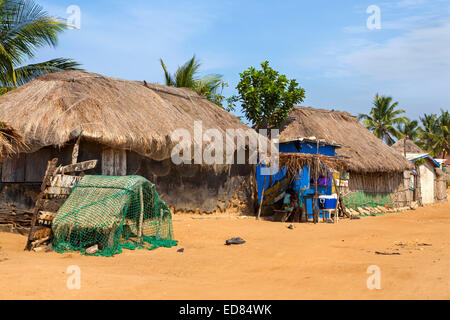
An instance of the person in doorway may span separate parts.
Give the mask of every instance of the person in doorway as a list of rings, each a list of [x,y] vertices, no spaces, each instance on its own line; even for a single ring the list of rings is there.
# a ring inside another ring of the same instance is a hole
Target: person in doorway
[[[284,204],[285,208],[290,214],[287,220],[287,221],[292,222],[300,222],[302,219],[303,213],[303,209],[301,205],[299,197],[297,192],[291,188],[286,191],[286,194],[284,200]]]

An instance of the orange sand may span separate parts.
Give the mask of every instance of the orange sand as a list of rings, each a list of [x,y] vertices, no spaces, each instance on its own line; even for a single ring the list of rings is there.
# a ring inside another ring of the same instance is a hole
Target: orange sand
[[[111,258],[81,256],[78,252],[68,254],[23,252],[26,237],[0,232],[0,299],[325,299],[450,299],[450,202],[401,213],[350,221],[344,219],[338,224],[297,224],[294,230],[288,230],[287,224],[247,219],[217,219],[195,220],[188,216],[176,216],[174,222],[175,236],[180,243],[178,247],[167,249],[128,251]],[[81,290],[68,290],[66,286],[66,270],[71,264],[81,267]],[[369,290],[365,284],[369,275],[365,272],[371,264],[381,267],[381,290]],[[225,240],[238,235],[248,241],[244,246],[224,246]],[[394,256],[375,255],[375,251],[402,253]],[[178,248],[185,248],[185,253],[177,253]],[[417,246],[422,243],[427,243],[433,246]]]

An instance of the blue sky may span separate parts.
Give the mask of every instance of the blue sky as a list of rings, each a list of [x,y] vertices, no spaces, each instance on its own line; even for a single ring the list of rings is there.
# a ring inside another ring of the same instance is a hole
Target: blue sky
[[[67,19],[66,8],[75,4],[81,8],[81,30],[68,30],[61,38],[57,48],[40,50],[35,62],[58,57],[69,57],[81,62],[86,70],[110,76],[134,80],[163,83],[163,76],[158,58],[163,58],[171,71],[196,54],[202,63],[201,74],[220,73],[231,86],[224,93],[231,96],[239,80],[239,73],[266,60],[277,70],[297,80],[306,91],[306,99],[301,105],[347,111],[353,114],[369,111],[375,93],[392,96],[411,118],[417,118],[424,113],[438,113],[441,108],[448,110],[450,103],[450,0],[377,0],[303,1],[273,0],[171,1],[131,0],[127,1],[105,0],[37,0],[50,14]],[[381,8],[381,30],[369,30],[365,24],[370,15],[366,11],[371,4]]]

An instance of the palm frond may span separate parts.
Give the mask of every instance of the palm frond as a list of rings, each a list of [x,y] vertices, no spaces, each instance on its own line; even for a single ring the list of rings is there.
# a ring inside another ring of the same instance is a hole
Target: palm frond
[[[17,77],[17,82],[20,86],[36,78],[49,73],[53,73],[68,70],[84,70],[80,67],[81,65],[79,63],[71,59],[61,58],[56,58],[42,63],[32,64],[18,68],[15,72]]]
[[[194,88],[195,86],[196,80],[196,76],[201,65],[199,61],[197,61],[195,55],[192,58],[182,66],[178,68],[175,74],[176,85],[177,87]]]
[[[163,60],[161,59],[160,58],[160,63],[163,69],[165,77],[165,84],[168,86],[175,86],[175,81],[172,76],[168,71],[166,66]]]

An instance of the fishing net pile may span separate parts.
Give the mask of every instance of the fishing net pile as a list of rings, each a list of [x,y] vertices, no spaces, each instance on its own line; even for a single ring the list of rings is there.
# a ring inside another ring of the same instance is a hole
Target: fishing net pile
[[[107,176],[85,176],[74,188],[69,198],[58,211],[52,225],[53,237],[52,243],[54,249],[60,253],[70,251],[81,251],[84,255],[87,249],[97,245],[98,251],[94,255],[109,256],[121,253],[123,249],[147,249],[151,250],[160,247],[171,247],[178,244],[173,239],[172,218],[168,207],[158,195],[154,185],[145,178],[138,176],[111,177]]]

